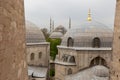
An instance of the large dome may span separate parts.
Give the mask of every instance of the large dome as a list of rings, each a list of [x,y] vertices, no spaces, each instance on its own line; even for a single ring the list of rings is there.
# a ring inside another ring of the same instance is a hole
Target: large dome
[[[99,38],[101,42],[101,47],[112,47],[112,41],[113,33],[112,29],[111,29],[105,25],[101,23],[94,21],[89,21],[85,23],[84,23],[79,26],[72,28],[67,32],[63,38],[61,45],[63,46],[67,46],[68,42],[68,40],[70,37],[73,41],[73,46],[76,47],[92,47],[92,43],[94,38]]]
[[[27,43],[36,43],[45,42],[45,38],[41,30],[34,24],[28,21],[26,21],[26,39]]]

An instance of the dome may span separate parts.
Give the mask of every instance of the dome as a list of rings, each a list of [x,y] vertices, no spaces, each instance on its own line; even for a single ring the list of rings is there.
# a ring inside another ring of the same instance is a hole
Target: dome
[[[45,42],[45,38],[41,30],[34,24],[28,21],[26,21],[26,39],[27,43],[36,43]]]
[[[97,66],[96,66],[92,68],[92,70],[94,74],[95,75],[99,77],[109,77],[109,69],[103,66],[99,66],[101,65]]]
[[[75,27],[70,29],[64,36],[61,44],[63,46],[67,46],[68,42],[68,40],[70,37],[73,41],[73,47],[92,47],[92,45],[93,39],[98,38],[100,39],[101,45],[100,43],[101,47],[112,47],[112,42],[113,32],[110,28],[103,24],[95,21],[89,21],[85,23],[80,25],[80,26]]]
[[[50,38],[59,38],[63,37],[63,34],[60,32],[53,32],[50,36]]]
[[[62,32],[60,33],[65,34],[67,30],[66,29],[64,26],[60,25],[59,26],[55,28],[54,32]]]

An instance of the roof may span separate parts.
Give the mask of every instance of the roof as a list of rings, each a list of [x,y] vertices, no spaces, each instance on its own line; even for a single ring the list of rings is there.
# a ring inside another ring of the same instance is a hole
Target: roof
[[[33,43],[46,42],[43,32],[38,28],[40,27],[38,27],[34,24],[32,22],[26,21],[26,39],[27,43]]]
[[[62,40],[62,41],[61,45],[63,46],[67,46],[68,39],[71,38],[72,38],[72,39],[74,43],[73,47],[92,47],[92,45],[91,45],[94,38],[98,37],[99,38],[100,38],[101,43],[101,47],[112,47],[113,33],[112,29],[111,29],[107,26],[101,23],[94,21],[89,22],[91,21],[87,22],[86,22],[82,24],[79,26],[75,27],[75,26],[68,31],[64,36]]]
[[[32,66],[28,66],[28,75],[31,76],[42,78],[45,78],[47,75],[47,71],[48,69],[44,67],[38,67]]]
[[[50,36],[50,38],[59,38],[63,37],[63,34],[60,32],[53,32]]]
[[[96,66],[86,69],[75,74],[72,74],[65,77],[65,80],[109,80],[109,69],[103,66],[99,65],[97,66]]]

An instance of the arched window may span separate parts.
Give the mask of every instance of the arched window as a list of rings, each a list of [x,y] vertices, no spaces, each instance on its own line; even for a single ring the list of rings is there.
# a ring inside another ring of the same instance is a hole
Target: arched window
[[[67,62],[68,58],[68,55],[65,54],[61,57],[63,58],[63,62]]]
[[[69,36],[67,43],[68,48],[69,47],[73,47],[74,42],[72,38],[70,37]]]
[[[105,59],[102,58],[98,56],[99,57],[97,57],[92,60],[91,61],[90,66],[100,65],[107,66],[107,61],[106,63]]]
[[[74,56],[70,56],[70,58],[69,62],[71,63],[75,63],[75,57]]]
[[[101,44],[101,42],[99,38],[97,37],[93,39],[93,47],[95,48],[99,48]]]
[[[39,52],[39,60],[42,56],[42,52]]]
[[[72,74],[72,69],[70,67],[68,70],[68,75]]]
[[[31,53],[31,58],[30,56],[31,60],[34,60],[34,53]]]

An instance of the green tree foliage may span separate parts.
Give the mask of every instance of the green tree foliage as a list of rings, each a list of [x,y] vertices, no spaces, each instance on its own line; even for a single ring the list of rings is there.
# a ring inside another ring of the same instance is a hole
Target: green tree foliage
[[[54,39],[48,38],[47,41],[50,42],[50,55],[52,60],[54,60],[58,52],[57,45],[60,45],[61,41],[61,39]]]
[[[50,69],[49,75],[52,77],[55,76],[55,70],[54,69]]]

